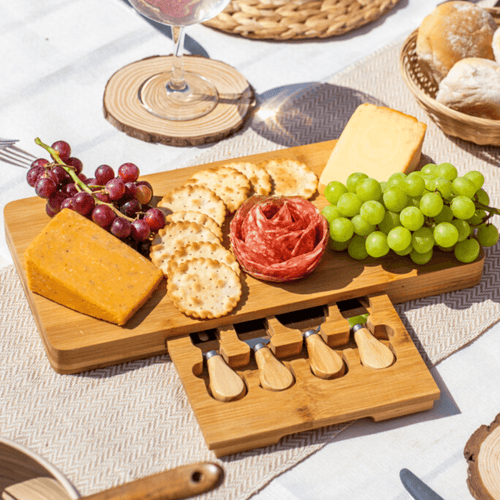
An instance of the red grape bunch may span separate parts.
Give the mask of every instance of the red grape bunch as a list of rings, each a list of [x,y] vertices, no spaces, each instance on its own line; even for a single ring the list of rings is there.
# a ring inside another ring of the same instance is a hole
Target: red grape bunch
[[[150,205],[153,195],[153,188],[149,182],[139,180],[140,170],[134,163],[124,163],[115,171],[111,166],[104,164],[97,167],[92,178],[88,178],[82,173],[83,165],[79,159],[71,156],[71,147],[67,142],[59,140],[48,146],[38,138],[34,141],[51,155],[51,161],[41,157],[33,162],[27,174],[27,183],[34,188],[37,195],[46,200],[46,212],[51,218],[64,208],[73,210],[86,217],[138,250],[145,250],[153,235],[166,225],[165,216],[162,211]]]

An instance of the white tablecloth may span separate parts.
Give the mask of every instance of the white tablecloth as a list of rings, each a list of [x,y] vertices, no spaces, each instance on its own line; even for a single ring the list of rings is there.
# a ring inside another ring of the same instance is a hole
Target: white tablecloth
[[[125,65],[148,56],[171,53],[171,40],[134,11],[125,0],[18,0],[0,4],[1,75],[0,80],[0,137],[20,139],[19,147],[36,155],[43,151],[33,143],[35,136],[48,143],[60,139],[67,140],[89,174],[103,162],[117,167],[125,161],[134,161],[145,175],[195,164],[198,156],[213,146],[178,148],[142,142],[120,132],[103,118],[102,97],[105,84],[114,72]],[[317,453],[273,481],[255,497],[259,499],[408,499],[399,480],[399,470],[405,466],[430,483],[444,498],[471,498],[466,485],[466,463],[463,457],[463,448],[470,434],[481,424],[489,424],[500,410],[500,379],[497,366],[499,328],[494,327],[478,340],[441,363],[432,372],[444,395],[431,411],[379,424],[375,427],[368,422],[358,422]],[[204,55],[223,61],[240,71],[255,89],[260,101],[264,101],[286,87],[312,82],[325,82],[342,70],[412,31],[440,0],[401,0],[395,9],[379,20],[351,33],[330,39],[295,42],[260,41],[230,36],[204,26],[194,26],[187,30],[187,52]],[[25,183],[26,170],[1,162],[0,203],[2,208],[12,200],[33,196],[33,189]],[[5,239],[2,217],[0,244],[0,267],[13,263]]]
[[[126,161],[136,162],[144,174],[174,169],[192,164],[197,155],[211,145],[194,148],[179,148],[142,142],[120,132],[103,118],[102,101],[105,84],[114,72],[130,63],[152,55],[171,53],[171,39],[154,27],[131,8],[126,0],[19,0],[15,2],[2,2],[0,6],[0,44],[2,48],[0,88],[0,137],[20,139],[19,147],[36,155],[45,152],[32,141],[39,136],[46,144],[61,139],[70,142],[74,154],[84,162],[86,172],[91,175],[97,166],[105,162],[116,167]],[[304,42],[266,42],[230,36],[204,26],[193,26],[186,30],[186,49],[188,53],[201,54],[223,61],[241,72],[259,96],[271,97],[274,91],[290,85],[326,81],[337,72],[417,27],[424,16],[437,4],[438,0],[401,0],[397,6],[381,19],[356,31],[337,38]],[[19,168],[2,164],[0,203],[2,207],[11,200],[33,196],[33,189],[25,183],[25,172]],[[10,255],[3,237],[0,242],[0,264],[11,263]]]

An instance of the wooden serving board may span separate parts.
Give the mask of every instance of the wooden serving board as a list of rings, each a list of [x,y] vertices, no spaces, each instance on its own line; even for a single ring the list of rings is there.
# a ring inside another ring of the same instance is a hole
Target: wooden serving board
[[[208,447],[218,456],[222,456],[274,444],[286,435],[367,417],[379,421],[429,409],[440,396],[440,392],[387,295],[380,293],[361,298],[366,305],[360,310],[350,310],[339,304],[330,304],[326,315],[288,322],[282,316],[272,330],[266,327],[245,332],[242,324],[232,329],[218,329],[214,340],[197,343],[187,336],[168,341],[169,352],[178,372]],[[295,383],[283,391],[268,390],[260,381],[259,370],[253,355],[243,349],[242,341],[257,337],[270,336],[272,351],[293,374]],[[392,351],[394,358],[389,367],[376,369],[363,363],[358,346],[349,334],[349,324],[346,318],[364,312],[369,312],[368,326],[378,340]],[[211,391],[212,381],[202,354],[212,349],[218,349],[229,366],[233,368],[245,383],[246,393],[238,399],[227,401],[216,400]],[[345,365],[345,373],[335,378],[321,378],[312,373],[311,352],[301,343],[301,331],[320,325],[324,342],[340,355]]]
[[[59,373],[74,373],[131,360],[166,353],[166,340],[224,325],[231,325],[272,315],[281,314],[384,291],[394,303],[474,286],[481,280],[485,254],[472,264],[461,264],[448,254],[437,252],[430,263],[424,266],[415,266],[408,257],[397,258],[393,256],[383,259],[367,259],[361,262],[353,260],[345,253],[327,252],[315,272],[303,280],[286,284],[279,284],[259,281],[248,276],[243,277],[243,296],[236,309],[229,315],[214,320],[198,320],[187,317],[176,309],[166,295],[165,282],[125,327],[121,327],[80,314],[32,293],[27,289],[23,257],[24,251],[49,220],[45,213],[44,200],[34,197],[9,203],[4,210],[6,238],[49,359],[52,367]],[[245,157],[241,160],[259,162],[268,159],[286,157],[302,161],[320,175],[337,141],[333,140]],[[183,184],[193,173],[203,168],[220,165],[225,161],[144,176],[153,186],[156,197],[160,199],[172,189]],[[312,200],[320,209],[328,203],[323,196],[318,195]]]

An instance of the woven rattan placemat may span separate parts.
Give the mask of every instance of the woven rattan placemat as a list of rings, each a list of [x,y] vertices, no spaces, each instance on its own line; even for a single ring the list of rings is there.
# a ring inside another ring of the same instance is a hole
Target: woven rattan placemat
[[[84,495],[179,465],[205,460],[216,460],[225,469],[226,477],[221,488],[198,498],[234,500],[247,499],[277,476],[333,440],[345,426],[334,426],[286,437],[278,445],[217,459],[207,449],[174,367],[167,355],[72,375],[58,375],[50,367],[20,283],[13,266],[0,269],[0,435],[23,444],[41,455],[61,470]],[[359,103],[368,101],[382,103],[415,116],[429,125],[423,151],[437,161],[451,161],[461,170],[476,168],[483,172],[493,203],[498,207],[500,194],[499,153],[497,148],[482,148],[457,140],[450,140],[426,117],[404,85],[398,71],[398,54],[402,40],[340,74],[328,83],[309,83],[273,90],[259,97],[260,102],[279,111],[274,117],[259,121],[258,117],[244,131],[202,153],[192,164],[207,162],[335,138]],[[483,278],[477,287],[400,304],[397,309],[416,345],[430,367],[472,341],[500,318],[500,254],[497,247],[487,249]]]
[[[400,0],[232,0],[227,8],[221,14],[203,24],[228,33],[254,39],[281,40],[293,40],[323,38],[327,38],[346,33],[376,20],[393,8]]]

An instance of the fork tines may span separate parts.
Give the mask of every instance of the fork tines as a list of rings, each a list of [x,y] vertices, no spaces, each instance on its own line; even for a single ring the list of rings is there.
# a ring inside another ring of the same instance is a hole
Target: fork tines
[[[0,139],[0,147],[6,147],[14,144],[20,140],[10,139]]]
[[[0,161],[1,161],[17,166],[25,168],[29,168],[31,164],[38,157],[36,157],[30,153],[24,151],[16,146],[12,145],[0,147]]]

